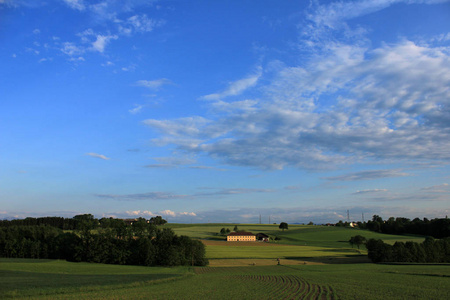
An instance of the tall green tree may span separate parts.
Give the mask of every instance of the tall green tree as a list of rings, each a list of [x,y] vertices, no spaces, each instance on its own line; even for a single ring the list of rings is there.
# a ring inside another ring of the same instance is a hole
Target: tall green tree
[[[288,229],[288,224],[285,222],[281,222],[279,226],[279,229],[282,229],[283,232],[285,229]]]

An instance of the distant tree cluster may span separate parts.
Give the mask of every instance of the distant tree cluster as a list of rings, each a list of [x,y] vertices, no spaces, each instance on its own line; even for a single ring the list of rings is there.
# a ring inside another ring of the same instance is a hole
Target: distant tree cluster
[[[33,226],[46,225],[58,228],[64,230],[73,230],[77,229],[79,223],[77,219],[73,218],[53,217],[49,217],[33,218],[29,217],[24,219],[10,220],[0,220],[0,227],[17,226]]]
[[[384,221],[380,216],[374,215],[372,219],[367,222],[354,222],[359,229],[366,229],[377,232],[389,234],[414,234],[427,236],[431,236],[435,238],[441,238],[450,237],[450,219],[446,218],[438,218],[430,220],[426,218],[422,220],[418,218],[411,220],[407,218],[399,217],[396,218],[392,217]],[[334,225],[340,227],[350,227],[350,222],[343,222],[342,220]]]
[[[366,225],[367,229],[378,232],[390,234],[415,234],[427,236],[431,236],[435,238],[441,238],[450,237],[450,219],[446,218],[428,220],[427,218],[422,219],[416,218],[412,220],[405,218],[398,217],[396,218],[392,217],[385,221],[378,215],[374,215],[371,221],[368,221]]]
[[[386,244],[382,240],[372,239],[368,240],[366,244],[368,251],[368,256],[374,263],[383,262],[403,262],[426,263],[450,263],[450,238],[446,238],[437,240],[429,236],[423,243],[409,242],[404,243],[402,242],[397,242],[393,245]]]
[[[39,258],[62,259],[75,262],[89,262],[113,264],[125,264],[151,266],[164,265],[162,266],[193,265],[202,266],[207,265],[208,261],[205,257],[205,246],[201,242],[185,236],[178,236],[169,228],[161,229],[141,217],[130,226],[126,225],[124,221],[119,219],[105,218],[98,221],[86,215],[79,220],[78,229],[74,232],[64,232],[59,228],[48,225],[13,225],[0,227],[0,256],[15,258]],[[97,228],[94,233],[93,228]]]
[[[356,235],[356,236],[350,238],[349,242],[352,246],[353,249],[353,245],[357,245],[358,249],[360,249],[360,246],[364,244],[366,242],[366,238],[365,237],[360,235]]]
[[[360,222],[349,222],[340,220],[339,222],[335,224],[335,226],[340,227],[351,227],[351,223],[356,224],[357,227],[361,229],[366,229],[366,223]]]
[[[82,215],[77,215],[72,218],[54,217],[45,217],[35,218],[29,217],[24,219],[8,220],[0,220],[0,227],[17,226],[33,226],[46,225],[58,228],[64,230],[82,230],[88,223],[90,228],[94,229],[101,228],[107,228],[114,227],[114,228],[127,225],[123,219],[107,218],[96,219],[92,214],[80,214]],[[168,222],[160,216],[157,216],[145,221],[154,225],[163,225]],[[136,220],[146,220],[143,218],[139,218]]]
[[[220,235],[226,235],[230,233],[231,232],[229,228],[221,228],[220,233]]]
[[[161,216],[157,216],[155,217],[151,217],[149,221],[151,224],[158,225],[163,225],[167,223],[167,220],[163,219]]]

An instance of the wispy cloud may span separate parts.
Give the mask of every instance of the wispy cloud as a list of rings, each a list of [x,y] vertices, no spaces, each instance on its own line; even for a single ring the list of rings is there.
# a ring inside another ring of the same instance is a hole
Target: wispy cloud
[[[402,172],[401,170],[391,170],[388,169],[384,170],[373,170],[357,172],[342,175],[338,176],[330,177],[323,178],[332,181],[350,181],[367,180],[371,180],[383,178],[396,177],[410,176],[410,174]]]
[[[166,217],[181,217],[179,218],[188,217],[195,217],[198,215],[194,212],[176,212],[169,209],[168,209],[156,212],[154,212],[146,210],[141,210],[127,211],[123,213],[118,212],[112,214],[115,216],[119,216],[124,215],[132,217],[147,217],[145,218],[154,217],[160,215]]]
[[[177,166],[176,165],[168,164],[151,164],[143,166],[146,168],[152,168],[159,169],[157,168],[164,169],[168,169],[177,168]]]
[[[70,42],[66,42],[64,43],[63,43],[62,47],[60,50],[65,54],[69,56],[72,56],[84,54],[86,50],[85,49]]]
[[[188,165],[196,163],[196,159],[195,159],[188,157],[155,157],[153,159],[159,162],[174,165]]]
[[[283,188],[286,190],[297,190],[301,188],[301,185],[291,185],[293,186],[287,186]]]
[[[136,32],[140,33],[151,32],[156,28],[165,24],[165,21],[161,20],[157,20],[149,18],[146,14],[141,15],[135,15],[128,18],[124,21],[115,21],[119,23],[119,33],[126,35],[130,35]]]
[[[129,113],[133,114],[137,114],[137,113],[141,112],[141,111],[144,107],[144,105],[135,105],[135,107],[134,108],[129,110]]]
[[[366,190],[359,190],[351,194],[353,195],[370,194],[377,193],[386,192],[389,190],[385,189],[370,189]]]
[[[264,189],[244,188],[227,188],[223,189],[207,188],[202,188],[204,189],[215,190],[211,192],[205,192],[193,194],[196,196],[209,196],[230,195],[249,194],[252,193],[271,193],[275,191],[276,190],[268,189]]]
[[[136,85],[139,86],[148,88],[153,90],[157,90],[163,86],[165,85],[172,84],[172,80],[171,82],[170,80],[165,78],[160,78],[162,79],[150,80],[140,80],[136,82]]]
[[[266,92],[261,95],[257,105],[241,106],[239,111],[233,110],[223,111],[208,118],[197,116],[168,120],[149,119],[143,122],[161,133],[159,140],[161,145],[173,144],[181,149],[195,153],[204,153],[227,164],[256,167],[263,169],[282,169],[286,166],[293,166],[304,169],[325,169],[344,164],[360,163],[375,158],[379,161],[450,161],[450,131],[441,129],[449,127],[450,71],[450,57],[447,50],[440,47],[421,46],[409,41],[402,41],[397,44],[384,46],[372,50],[362,47],[345,44],[333,44],[327,53],[312,59],[307,65],[282,68],[268,85],[261,88]],[[198,142],[185,146],[189,140]]]
[[[450,185],[446,183],[442,183],[444,184],[431,186],[429,187],[425,187],[420,190],[425,191],[435,193],[450,193]]]
[[[96,39],[92,44],[92,49],[101,53],[103,53],[107,44],[112,40],[114,40],[118,39],[118,36],[116,35],[98,35],[97,34]]]
[[[165,200],[180,199],[184,199],[188,198],[188,195],[182,195],[170,193],[162,192],[147,192],[149,193],[129,194],[120,195],[112,194],[96,194],[97,197],[107,199],[122,201],[134,201],[155,200]]]
[[[101,159],[105,160],[109,160],[111,158],[106,157],[105,155],[94,153],[86,153],[87,156],[91,156],[92,157]]]
[[[227,169],[214,167],[210,166],[204,166],[198,165],[200,166],[189,166],[188,168],[192,169],[205,170],[211,170],[220,171],[224,172],[222,171],[227,171]]]
[[[155,157],[157,158],[152,158],[160,163],[156,164],[151,164],[144,166],[147,168],[159,168],[168,169],[182,167],[186,165],[195,164],[196,160],[192,158],[182,157]]]
[[[95,194],[96,197],[100,198],[113,200],[120,201],[143,201],[150,200],[148,201],[166,200],[193,199],[198,197],[221,196],[230,196],[243,194],[260,193],[271,193],[275,191],[271,189],[239,188],[200,188],[206,190],[211,190],[211,192],[201,192],[190,194],[176,194],[168,192],[152,192],[132,194]]]
[[[82,0],[63,0],[66,5],[84,15],[92,20],[89,24],[93,25],[95,29],[87,28],[84,32],[73,35],[80,37],[80,40],[74,40],[68,41],[62,44],[55,40],[55,46],[59,48],[63,53],[71,57],[71,61],[73,61],[73,56],[82,54],[88,52],[104,53],[109,43],[113,40],[117,40],[121,37],[130,37],[136,34],[144,34],[152,31],[156,28],[165,24],[165,20],[149,18],[146,14],[142,14],[136,10],[140,7],[151,6],[155,1],[143,1],[127,0],[118,2],[113,0],[103,0],[96,3],[92,3]],[[8,1],[4,3],[14,3],[18,6],[25,5],[20,3],[29,1],[15,1]],[[128,70],[131,68],[123,68]]]
[[[209,100],[219,100],[231,96],[235,96],[239,95],[248,89],[256,85],[262,73],[261,74],[262,69],[258,68],[257,72],[245,78],[230,83],[227,89],[219,93],[216,93],[203,96],[202,99]]]
[[[85,10],[86,7],[83,0],[63,0],[70,8],[75,9],[81,11]]]

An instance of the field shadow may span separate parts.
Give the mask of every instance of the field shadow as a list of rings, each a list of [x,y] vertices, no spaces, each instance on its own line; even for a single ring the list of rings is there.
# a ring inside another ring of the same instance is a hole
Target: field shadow
[[[331,264],[353,264],[368,263],[372,263],[369,258],[365,255],[346,255],[348,256],[336,257],[329,257],[325,256],[321,257],[284,257],[287,259],[301,261],[318,263]]]

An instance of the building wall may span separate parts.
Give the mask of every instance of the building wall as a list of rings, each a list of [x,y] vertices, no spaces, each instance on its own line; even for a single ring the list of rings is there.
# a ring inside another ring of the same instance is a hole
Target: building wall
[[[227,241],[256,241],[256,236],[252,235],[253,236],[248,235],[245,235],[241,236],[227,236]]]

